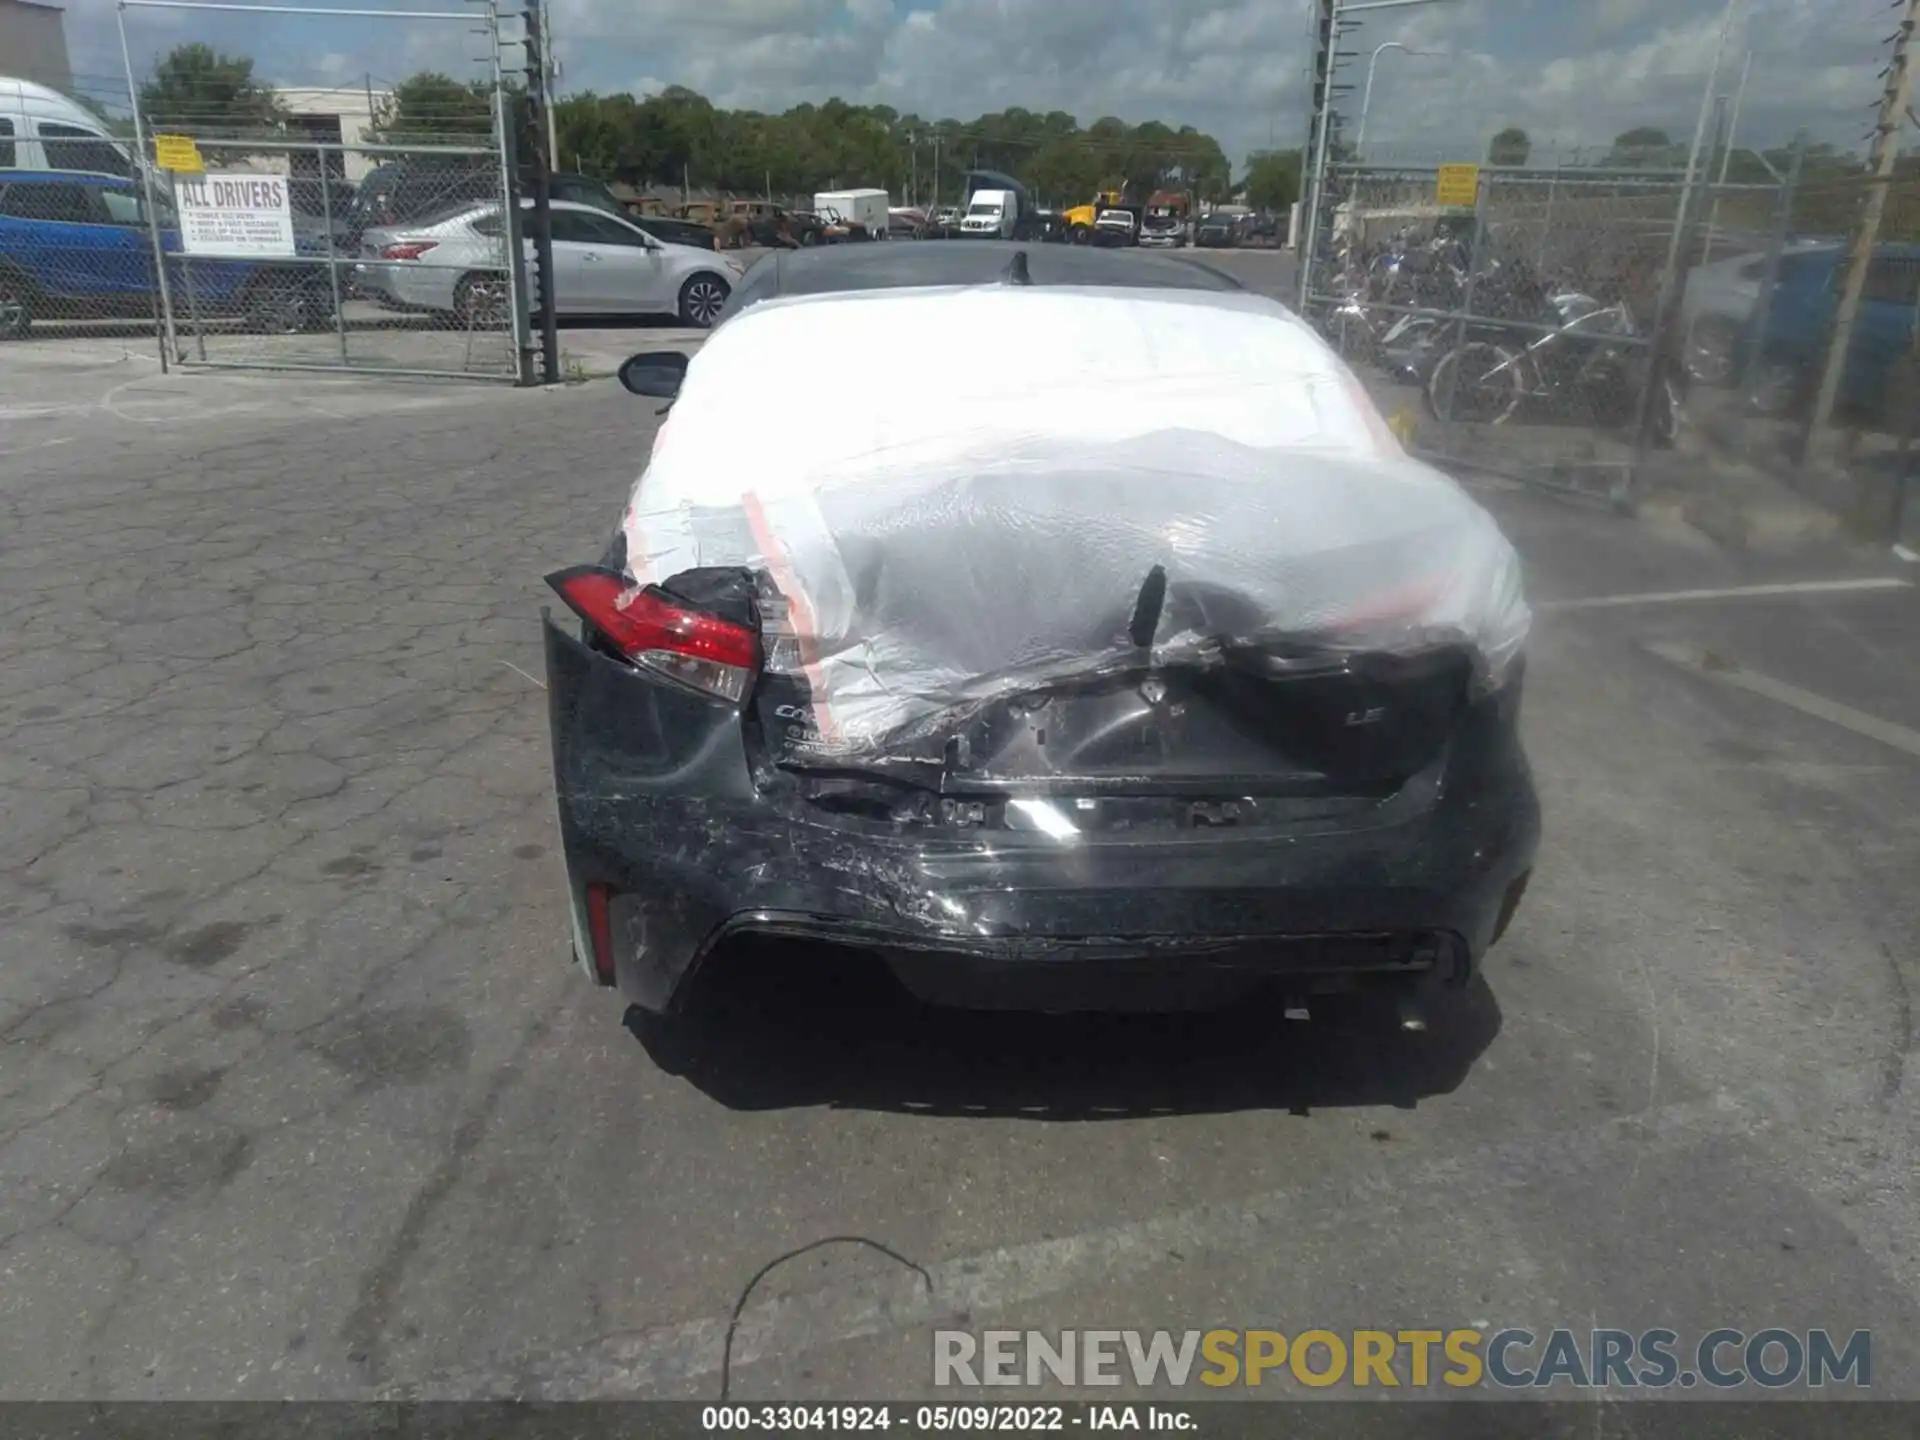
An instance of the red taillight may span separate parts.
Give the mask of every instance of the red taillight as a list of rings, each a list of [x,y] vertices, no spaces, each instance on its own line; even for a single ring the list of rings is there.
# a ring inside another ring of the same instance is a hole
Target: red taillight
[[[598,882],[586,885],[586,898],[589,938],[593,953],[591,958],[595,976],[602,985],[613,986],[616,982],[610,912],[611,886]]]
[[[637,588],[624,577],[595,567],[550,574],[547,581],[561,598],[624,657],[705,693],[737,703],[744,699],[757,662],[756,636],[750,629],[711,615],[676,607],[647,589]]]
[[[438,241],[414,241],[387,245],[381,249],[379,257],[384,260],[398,260],[402,261],[415,260],[437,247]]]

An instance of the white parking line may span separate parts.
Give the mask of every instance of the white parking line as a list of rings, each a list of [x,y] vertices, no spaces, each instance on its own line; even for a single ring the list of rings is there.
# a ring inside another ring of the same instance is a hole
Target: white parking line
[[[1652,654],[1705,677],[1757,694],[1920,758],[1920,732],[1835,702],[1799,687],[1747,669],[1701,648],[1672,642],[1648,642],[1645,647]]]
[[[1875,577],[1857,579],[1766,584],[1730,588],[1638,593],[1555,601],[1543,601],[1535,607],[1542,611],[1567,611],[1801,595],[1867,593],[1912,588],[1912,582],[1896,577]]]

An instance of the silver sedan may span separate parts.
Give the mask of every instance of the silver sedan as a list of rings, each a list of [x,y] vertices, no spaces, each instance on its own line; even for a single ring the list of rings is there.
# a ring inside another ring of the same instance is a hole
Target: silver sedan
[[[589,206],[555,201],[552,216],[556,313],[561,316],[668,315],[691,327],[707,328],[715,322],[743,268],[712,251],[661,242],[619,217]],[[445,313],[467,326],[497,324],[505,306],[506,237],[499,204],[468,203],[406,225],[364,231],[354,277],[359,294],[395,308]]]

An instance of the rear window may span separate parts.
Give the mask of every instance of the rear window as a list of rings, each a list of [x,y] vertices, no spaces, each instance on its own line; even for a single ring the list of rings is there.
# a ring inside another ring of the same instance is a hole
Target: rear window
[[[108,188],[101,191],[101,199],[104,205],[108,221],[116,225],[139,226],[145,222],[139,198],[129,191]]]
[[[1920,260],[1903,258],[1880,258],[1870,264],[1862,298],[1869,303],[1913,306],[1920,297]]]
[[[412,227],[423,228],[443,223],[473,213],[477,207],[471,199],[457,203],[440,205],[408,219],[406,223]],[[496,213],[496,227],[495,231],[482,233],[498,233]]]
[[[119,147],[95,133],[80,127],[42,121],[37,127],[49,168],[128,176],[132,173],[128,160]]]
[[[0,117],[0,168],[16,168],[15,128],[12,119]]]
[[[0,212],[13,218],[46,222],[90,223],[96,218],[89,204],[85,189],[79,184],[16,181],[8,187],[0,203]]]

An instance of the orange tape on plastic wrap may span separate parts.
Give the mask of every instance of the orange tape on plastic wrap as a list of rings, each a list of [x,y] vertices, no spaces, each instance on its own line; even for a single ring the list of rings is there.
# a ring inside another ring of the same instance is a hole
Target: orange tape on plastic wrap
[[[757,547],[775,583],[787,601],[803,668],[813,696],[816,723],[823,741],[834,745],[841,738],[833,713],[816,642],[816,618],[809,599],[786,550],[773,531],[756,491],[743,496],[742,503]]]

